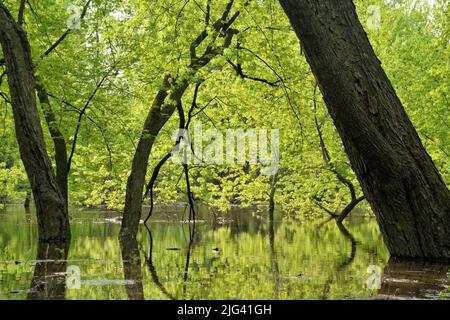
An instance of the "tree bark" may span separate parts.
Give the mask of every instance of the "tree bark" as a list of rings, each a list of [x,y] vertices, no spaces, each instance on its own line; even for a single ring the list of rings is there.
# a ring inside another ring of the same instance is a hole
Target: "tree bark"
[[[303,50],[319,85],[329,112],[342,139],[353,169],[375,214],[388,249],[393,256],[433,258],[450,258],[450,194],[408,117],[393,87],[382,68],[358,19],[352,0],[279,0],[300,40]]]
[[[47,153],[36,104],[34,72],[30,47],[25,33],[20,26],[16,23],[4,4],[0,0],[0,38],[7,69],[8,81],[11,97],[17,139],[22,160],[30,182],[34,197],[38,219],[39,239],[46,241],[65,241],[70,239],[70,232],[68,214],[64,200],[53,173],[51,163]]]
[[[29,191],[27,191],[26,196],[24,202],[24,209],[27,211],[29,211],[30,207],[31,197],[31,192]]]
[[[56,176],[56,180],[65,202],[66,207],[68,207],[68,179],[69,171],[67,151],[67,146],[63,135],[58,126],[56,116],[51,106],[48,94],[44,86],[40,83],[40,79],[36,79],[36,89],[38,96],[47,125],[54,144],[55,154]]]

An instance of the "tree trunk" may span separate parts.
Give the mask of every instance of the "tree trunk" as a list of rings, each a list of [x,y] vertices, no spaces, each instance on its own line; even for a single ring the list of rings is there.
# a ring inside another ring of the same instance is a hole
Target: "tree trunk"
[[[2,2],[0,2],[0,39],[6,63],[9,87],[11,95],[16,134],[22,160],[30,182],[34,197],[37,214],[40,239],[46,241],[65,241],[70,239],[70,232],[68,215],[64,200],[53,173],[51,163],[47,153],[36,104],[34,74],[30,47],[25,32],[17,25],[9,12]]]
[[[36,79],[36,89],[38,96],[47,125],[54,144],[55,152],[56,180],[65,202],[66,207],[68,207],[68,179],[69,171],[67,151],[67,146],[63,135],[58,126],[56,116],[50,104],[48,94],[44,86],[40,83],[40,79]]]
[[[27,191],[26,196],[24,202],[24,209],[27,211],[29,211],[30,207],[31,197],[31,192],[29,191]]]
[[[353,168],[361,184],[363,190],[375,214],[388,249],[393,256],[436,258],[450,258],[450,193],[440,176],[434,164],[424,148],[395,91],[381,66],[358,19],[352,0],[279,0],[299,38],[303,49],[321,90],[330,114],[341,137]]]
[[[120,234],[121,238],[126,239],[131,239],[135,238],[138,230],[139,222],[141,215],[143,192],[148,164],[149,157],[152,147],[159,132],[174,112],[175,106],[171,104],[162,110],[165,99],[168,94],[168,78],[165,78],[163,88],[157,94],[147,117],[145,121],[143,130],[133,159],[132,168],[127,184],[125,206]]]
[[[186,78],[177,81],[166,76],[163,82],[163,86],[157,94],[146,118],[141,136],[133,159],[132,168],[127,184],[125,206],[120,234],[120,238],[125,239],[131,239],[136,238],[141,215],[143,194],[150,153],[157,136],[162,128],[174,112],[177,105],[181,100],[190,83]],[[229,19],[228,17],[233,5],[234,1],[230,0],[227,5],[221,17],[211,26],[223,39],[223,43],[216,48],[210,45],[205,50],[201,56],[196,56],[196,50],[208,37],[208,33],[206,27],[192,42],[190,46],[191,62],[187,67],[192,78],[202,68],[208,64],[213,58],[221,54],[225,48],[230,46],[232,38],[238,31],[230,28],[241,12],[237,10]],[[169,97],[169,102],[165,102],[169,94],[169,89],[172,92]]]

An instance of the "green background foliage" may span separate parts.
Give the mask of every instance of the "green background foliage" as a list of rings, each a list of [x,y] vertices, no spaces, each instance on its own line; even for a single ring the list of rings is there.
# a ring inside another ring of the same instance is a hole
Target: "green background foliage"
[[[31,43],[36,70],[51,95],[51,104],[57,115],[57,123],[71,150],[80,112],[103,77],[107,75],[106,80],[94,96],[82,119],[69,182],[70,203],[74,205],[97,206],[121,210],[124,202],[126,181],[137,141],[141,133],[143,121],[166,74],[188,79],[191,84],[182,101],[186,111],[191,104],[195,83],[202,80],[197,101],[200,110],[194,119],[202,122],[204,129],[260,128],[280,130],[280,168],[275,201],[288,213],[297,216],[322,216],[327,210],[333,212],[350,202],[349,191],[329,168],[334,169],[353,183],[361,195],[356,179],[305,59],[298,41],[277,1],[273,0],[253,1],[247,6],[237,0],[234,8],[242,13],[232,27],[240,31],[231,46],[194,76],[188,72],[191,43],[204,28],[207,1],[137,1],[92,1],[79,29],[74,29],[48,57],[40,57],[64,32],[71,14],[68,8],[72,5],[83,7],[84,1],[31,0],[25,14],[25,28]],[[377,5],[381,10],[381,28],[366,31],[388,75],[392,81],[413,123],[446,182],[450,184],[449,129],[449,7],[447,1],[436,1],[432,8],[424,1],[401,1],[360,0],[355,3],[363,26],[370,16],[368,5]],[[193,190],[198,198],[213,209],[228,211],[232,205],[248,206],[268,202],[270,177],[260,175],[260,165],[252,165],[248,168],[240,165],[211,165],[190,166]],[[22,201],[28,188],[16,145],[7,82],[3,76],[0,88],[3,97],[0,101],[0,200],[11,202]],[[166,204],[185,201],[182,168],[169,161],[162,170],[155,189],[156,204]],[[173,146],[172,131],[178,127],[178,118],[174,115],[160,133],[151,155],[149,177],[154,166]],[[330,164],[324,164],[315,119],[318,123],[331,158]],[[228,61],[241,65],[244,74],[277,84],[272,86],[262,82],[240,78]],[[211,21],[217,20],[228,1],[221,0],[211,4]],[[43,125],[49,154],[54,153],[48,129]],[[15,16],[18,9],[15,1],[4,1]]]

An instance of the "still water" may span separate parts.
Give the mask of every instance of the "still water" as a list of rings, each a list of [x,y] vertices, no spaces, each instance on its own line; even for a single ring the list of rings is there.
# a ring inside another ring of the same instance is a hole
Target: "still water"
[[[445,298],[445,291],[449,284],[448,275],[449,265],[444,264],[401,261],[390,259],[374,219],[369,217],[350,217],[343,227],[338,227],[334,222],[298,221],[276,214],[272,221],[263,209],[233,210],[228,216],[211,218],[211,214],[203,214],[195,225],[186,221],[186,214],[179,208],[160,208],[150,219],[148,231],[142,224],[137,242],[120,243],[117,238],[120,227],[119,214],[107,211],[72,208],[72,243],[65,248],[36,243],[37,229],[34,212],[27,213],[20,207],[10,206],[0,212],[0,299],[383,299]]]

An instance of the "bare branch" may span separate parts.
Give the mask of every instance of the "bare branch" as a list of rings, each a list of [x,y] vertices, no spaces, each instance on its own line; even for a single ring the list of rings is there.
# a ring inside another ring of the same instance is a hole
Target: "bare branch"
[[[175,152],[179,151],[180,144],[183,137],[182,130],[188,130],[192,117],[192,111],[197,107],[196,99],[197,101],[198,92],[201,82],[196,84],[194,92],[193,102],[188,113],[188,117],[187,122],[184,115],[184,111],[181,102],[181,97],[177,102],[177,107],[179,118],[179,126],[180,132],[174,146],[171,151],[164,156],[158,163],[153,170],[151,178],[145,190],[144,197],[149,196],[150,200],[150,209],[147,217],[144,223],[146,223],[151,216],[153,211],[154,204],[153,193],[154,186],[160,170],[165,163],[170,159]],[[195,216],[194,200],[190,189],[190,185],[188,171],[188,166],[184,158],[183,168],[185,175],[187,191],[190,207],[190,218]],[[192,147],[191,141],[187,141],[188,144]]]
[[[342,224],[343,221],[354,208],[361,202],[366,199],[365,196],[361,196],[361,197],[354,199],[344,208],[340,214],[336,219],[336,221],[338,224]]]
[[[47,56],[67,37],[67,35],[71,33],[72,29],[70,28],[69,28],[46,50],[42,55],[41,53],[41,58],[43,58]],[[92,0],[88,0],[84,7],[83,6],[83,10],[80,16],[80,22],[84,18],[87,12],[87,10]]]
[[[232,1],[229,1],[221,17],[213,23],[213,28],[215,32],[219,32],[221,30],[226,31],[227,28],[223,29],[226,21],[231,10],[234,2],[234,0],[230,0]],[[196,48],[208,37],[208,33],[206,29],[206,27],[197,37],[191,44],[190,47],[191,64],[193,64],[193,60],[194,61],[198,59],[196,55]],[[235,13],[239,16],[239,11]],[[232,22],[227,24],[230,26]]]
[[[334,173],[337,179],[348,188],[351,196],[351,200],[349,204],[338,214],[332,214],[327,210],[325,210],[336,218],[337,223],[341,223],[348,215],[359,203],[365,199],[365,195],[357,198],[356,193],[356,189],[352,181],[343,176],[334,166],[331,162],[330,154],[326,146],[323,138],[323,134],[317,117],[317,100],[316,102],[317,83],[314,88],[313,104],[314,108],[314,119],[316,128],[318,135],[323,158],[324,162],[327,166],[330,171]],[[326,209],[318,203],[316,204],[324,210]]]
[[[105,147],[108,153],[109,159],[109,167],[111,171],[113,167],[112,158],[112,150],[104,129],[99,123],[90,116],[86,114],[83,116],[88,120],[99,130],[102,137],[104,141]],[[51,93],[47,93],[49,97],[51,97],[68,106],[71,108],[80,115],[82,111],[82,110],[66,100],[59,98]]]
[[[7,104],[11,104],[12,103],[10,99],[4,92],[0,92],[0,96]]]
[[[206,9],[205,21],[205,25],[207,25],[207,27],[210,23],[211,7],[211,0],[207,0]]]
[[[81,125],[83,116],[84,116],[91,102],[105,81],[112,71],[114,67],[112,67],[102,78],[98,84],[96,86],[94,90],[89,97],[82,109],[79,115],[77,125],[74,136],[74,141],[73,139],[72,147],[68,162],[68,170],[70,171],[71,166],[73,157],[75,150],[79,132]]]
[[[18,25],[22,26],[24,22],[24,15],[26,0],[21,0],[19,9],[18,18]]]
[[[274,82],[269,81],[265,79],[251,76],[248,75],[243,72],[242,65],[240,64],[235,64],[229,59],[227,59],[227,62],[231,65],[238,75],[240,77],[243,79],[247,79],[255,81],[264,83],[270,86],[275,87],[280,83],[280,80],[278,80]]]

